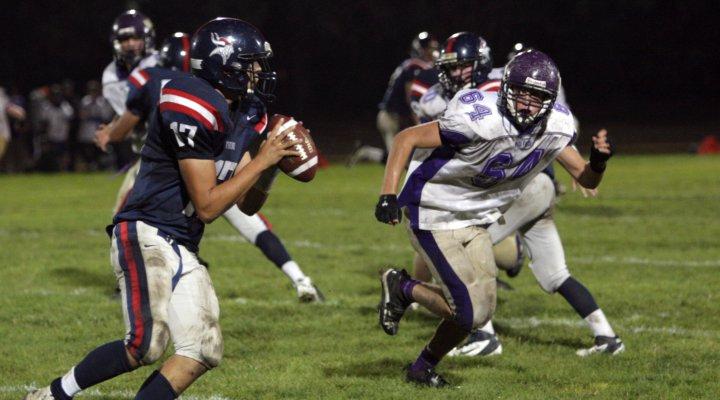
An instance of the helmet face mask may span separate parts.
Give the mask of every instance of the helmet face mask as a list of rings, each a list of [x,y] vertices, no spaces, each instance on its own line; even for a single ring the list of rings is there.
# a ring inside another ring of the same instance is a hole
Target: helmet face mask
[[[557,66],[549,57],[540,51],[532,50],[517,54],[505,68],[498,98],[498,108],[521,133],[545,120],[550,113],[558,94],[561,80]]]
[[[550,93],[526,87],[509,84],[506,90],[507,106],[507,111],[515,122],[517,126],[526,128],[534,124],[535,121],[543,118],[546,113],[550,110],[554,102],[554,97]]]
[[[191,57],[192,70],[194,74],[206,80],[221,91],[228,97],[243,97],[253,93],[268,101],[274,100],[273,93],[278,75],[271,69],[269,60],[272,55],[272,50],[270,45],[256,28],[248,23],[237,19],[225,18],[220,18],[204,24],[196,33],[193,38]]]
[[[130,10],[123,13],[115,19],[112,28],[111,40],[113,47],[115,60],[118,66],[130,70],[136,66],[145,56],[154,50],[155,42],[155,33],[153,24],[150,19],[141,13],[135,10]]]
[[[484,39],[477,35],[467,32],[459,32],[449,37],[445,43],[436,64],[439,71],[439,80],[448,96],[452,97],[459,90],[477,85],[487,80],[488,75],[492,69],[492,59],[490,55],[490,49]]]

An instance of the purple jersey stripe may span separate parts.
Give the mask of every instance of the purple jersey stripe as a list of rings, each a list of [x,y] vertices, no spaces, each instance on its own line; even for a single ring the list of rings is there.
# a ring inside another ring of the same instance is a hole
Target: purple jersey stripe
[[[466,144],[470,142],[470,140],[468,137],[457,131],[445,129],[440,129],[440,134],[441,140],[444,145],[454,146],[458,146]]]
[[[455,306],[456,320],[460,326],[469,332],[472,328],[472,324],[474,316],[473,306],[466,286],[457,275],[445,257],[434,238],[432,232],[426,230],[414,229],[413,233],[423,249],[432,262],[442,281],[449,291]]]
[[[419,207],[422,191],[425,185],[446,163],[452,159],[455,153],[449,146],[442,146],[435,149],[411,174],[398,199],[400,207],[406,206],[409,212],[410,226],[414,229],[419,229]]]

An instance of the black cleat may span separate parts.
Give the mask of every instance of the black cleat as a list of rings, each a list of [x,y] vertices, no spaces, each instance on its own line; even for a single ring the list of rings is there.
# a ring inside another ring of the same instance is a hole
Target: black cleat
[[[440,375],[435,372],[433,368],[428,368],[417,371],[412,369],[410,365],[406,367],[406,381],[412,383],[423,386],[438,388],[449,386],[449,383]]]
[[[613,337],[605,336],[596,336],[593,346],[587,349],[581,349],[576,352],[577,355],[581,357],[586,357],[595,354],[606,354],[614,356],[625,351],[625,347],[621,339],[617,336]]]
[[[412,303],[407,300],[402,292],[401,283],[411,278],[405,270],[389,269],[381,275],[381,299],[378,307],[379,319],[380,324],[384,331],[389,335],[397,335],[399,322],[407,308]]]
[[[469,335],[465,343],[451,350],[447,355],[450,356],[466,356],[470,357],[479,356],[492,356],[502,354],[502,346],[496,334],[480,330],[476,330]]]

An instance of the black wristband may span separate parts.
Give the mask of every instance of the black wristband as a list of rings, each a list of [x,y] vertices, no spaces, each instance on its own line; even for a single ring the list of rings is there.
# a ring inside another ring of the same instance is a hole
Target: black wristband
[[[595,161],[595,162],[591,159],[589,165],[590,163],[590,169],[596,173],[601,174],[603,174],[606,168],[606,162],[604,161]]]

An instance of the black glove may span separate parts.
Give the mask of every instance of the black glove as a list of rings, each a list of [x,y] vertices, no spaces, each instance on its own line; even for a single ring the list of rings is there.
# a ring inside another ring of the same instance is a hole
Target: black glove
[[[380,196],[376,206],[375,215],[377,220],[384,223],[391,224],[402,222],[402,217],[398,203],[397,196],[393,194],[386,194]]]
[[[611,141],[610,143],[609,137],[606,137],[606,141],[610,149],[610,153],[604,153],[597,150],[594,144],[591,148],[590,157],[590,168],[595,172],[600,174],[604,172],[606,168],[606,162],[613,156]]]

